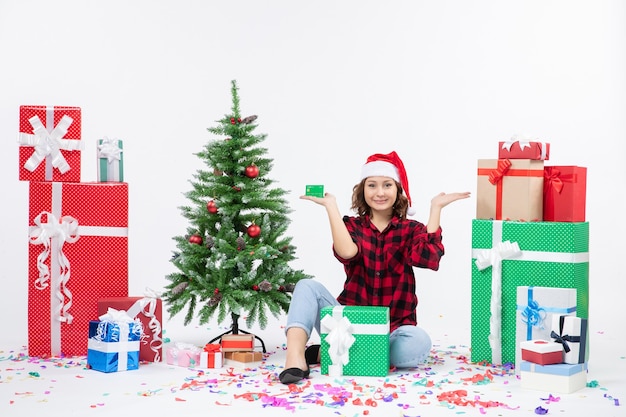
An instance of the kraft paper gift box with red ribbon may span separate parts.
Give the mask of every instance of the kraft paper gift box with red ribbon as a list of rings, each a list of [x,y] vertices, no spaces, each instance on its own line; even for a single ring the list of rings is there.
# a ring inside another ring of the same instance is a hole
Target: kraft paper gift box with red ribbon
[[[552,340],[562,345],[564,356],[563,362],[569,364],[578,364],[586,362],[588,357],[588,320],[585,318],[566,316],[553,316],[552,321],[552,330],[550,336]]]
[[[552,341],[542,340],[530,340],[521,342],[520,348],[522,360],[542,365],[546,365],[563,363],[563,346],[560,344]]]
[[[106,137],[98,140],[97,148],[97,180],[100,182],[124,182],[124,175],[123,144],[122,140],[114,139],[110,139]]]
[[[586,194],[587,168],[578,166],[548,166],[544,168],[544,186],[543,209],[543,221],[564,222],[584,222],[586,217]]]
[[[390,324],[388,307],[364,306],[329,306],[322,309],[320,313],[321,323],[321,345],[320,349],[321,359],[321,373],[332,377],[347,376],[371,376],[384,377],[388,375],[390,365],[389,350]]]
[[[516,339],[517,286],[576,288],[576,316],[587,318],[589,309],[589,226],[588,222],[574,223],[499,221],[473,219],[472,223],[471,304],[471,361],[476,362],[486,362],[498,365],[516,361]]]
[[[46,181],[81,182],[81,111],[80,107],[56,106],[20,106],[18,144],[19,142],[19,181]]]
[[[522,361],[520,368],[520,384],[522,388],[527,389],[538,390],[546,392],[568,394],[577,391],[586,387],[587,371],[587,364],[563,364],[541,365],[526,361]]]
[[[548,160],[550,155],[550,143],[542,142],[532,138],[521,136],[513,136],[510,140],[499,142],[498,159],[520,159],[543,160]]]
[[[89,368],[106,373],[139,369],[139,342],[142,332],[142,325],[140,321],[134,320],[124,311],[109,309],[106,314],[101,315],[98,321],[90,321],[88,342],[87,363]]]
[[[172,345],[165,348],[166,352],[166,360],[167,364],[185,367],[197,367],[200,363],[202,348],[188,343],[177,342]]]
[[[128,186],[124,183],[83,183],[29,182],[29,210],[30,228],[28,302],[28,353],[32,356],[86,355],[89,321],[97,317],[97,302],[102,298],[128,296]]]
[[[541,287],[528,286],[517,286],[516,307],[516,371],[523,359],[521,351],[521,344],[526,341],[537,340],[551,340],[552,318],[556,316],[567,315],[575,316],[577,309],[577,290],[573,288]]]
[[[540,160],[520,159],[480,159],[478,163],[477,180],[476,219],[506,220],[541,221],[543,212],[543,196],[544,162]]]
[[[221,336],[221,347],[223,352],[246,351],[254,351],[254,335],[250,334],[229,334]]]
[[[261,352],[253,351],[235,351],[231,352],[224,352],[224,358],[230,361],[245,363],[259,362],[263,360],[263,355]]]
[[[140,345],[140,360],[150,362],[160,362],[162,359],[162,347],[163,343],[162,334],[162,301],[156,293],[148,291],[145,297],[119,297],[100,299],[97,304],[97,310],[99,315],[104,314],[110,307],[120,310],[125,310],[131,317],[139,319],[142,323],[143,327],[143,332]]]
[[[219,344],[215,344],[208,343],[204,347],[200,353],[199,362],[199,368],[221,368],[223,365],[223,355],[221,351],[221,347]]]

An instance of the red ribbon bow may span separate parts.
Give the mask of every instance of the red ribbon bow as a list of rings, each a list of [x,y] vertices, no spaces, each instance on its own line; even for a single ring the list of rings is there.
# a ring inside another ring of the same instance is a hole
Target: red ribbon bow
[[[494,185],[499,182],[512,165],[511,161],[508,159],[498,159],[498,164],[496,169],[490,172],[489,179],[490,183]]]
[[[205,345],[203,350],[210,353],[213,352],[219,352],[221,347],[219,344],[211,344],[209,343]]]
[[[544,194],[548,189],[551,185],[555,190],[556,192],[560,194],[563,188],[563,182],[560,176],[561,174],[559,170],[554,168],[549,171],[544,170]]]

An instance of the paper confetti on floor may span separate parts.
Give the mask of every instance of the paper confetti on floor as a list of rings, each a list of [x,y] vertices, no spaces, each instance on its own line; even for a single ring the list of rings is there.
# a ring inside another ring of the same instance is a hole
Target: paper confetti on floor
[[[603,397],[605,403],[609,400],[616,406],[620,406],[618,397],[604,390],[598,381],[591,381],[584,393],[561,396],[552,393],[520,391],[518,378],[511,366],[498,367],[487,364],[474,364],[469,361],[469,347],[454,346],[435,346],[427,363],[409,370],[392,370],[386,378],[364,377],[346,377],[333,378],[320,374],[320,366],[312,367],[310,378],[299,383],[286,386],[278,382],[278,375],[284,367],[277,362],[284,350],[284,345],[265,355],[263,362],[247,368],[240,364],[227,363],[223,368],[203,370],[177,367],[163,363],[143,363],[139,370],[108,374],[104,374],[88,369],[85,358],[30,358],[24,351],[0,352],[0,390],[2,394],[0,410],[9,410],[24,402],[45,403],[62,392],[55,385],[59,379],[82,379],[81,384],[102,384],[102,375],[112,378],[124,378],[126,391],[115,393],[103,392],[89,402],[88,407],[94,409],[110,406],[112,399],[120,395],[162,399],[181,404],[189,403],[195,400],[191,393],[207,393],[202,398],[214,406],[225,407],[252,406],[262,410],[271,409],[289,413],[308,411],[319,414],[325,412],[337,416],[365,416],[377,413],[407,417],[473,414],[501,416],[521,410],[531,410],[536,414],[556,413],[577,407],[572,399]],[[0,412],[2,416],[12,417]]]

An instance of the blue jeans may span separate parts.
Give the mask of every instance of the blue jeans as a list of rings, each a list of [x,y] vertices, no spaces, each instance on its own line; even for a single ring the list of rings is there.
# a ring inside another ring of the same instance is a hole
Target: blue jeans
[[[286,331],[293,326],[303,329],[310,338],[313,328],[320,334],[320,311],[323,307],[340,305],[337,301],[322,284],[312,279],[303,279],[297,283],[293,293],[287,317]],[[406,368],[415,367],[424,362],[428,358],[432,345],[430,337],[421,327],[410,325],[403,325],[394,330],[390,335],[390,364],[398,368]]]

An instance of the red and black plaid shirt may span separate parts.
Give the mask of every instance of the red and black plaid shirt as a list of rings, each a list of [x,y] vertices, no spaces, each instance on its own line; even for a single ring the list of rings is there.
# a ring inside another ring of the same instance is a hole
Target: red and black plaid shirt
[[[387,228],[381,232],[371,223],[368,216],[360,217],[345,216],[343,220],[353,240],[359,248],[356,256],[348,260],[342,258],[333,250],[335,257],[343,264],[347,275],[343,290],[336,300],[343,305],[357,305],[388,306],[390,310],[390,331],[402,325],[417,325],[416,310],[418,302],[413,267],[428,268],[434,270],[438,269],[440,259],[444,253],[440,228],[434,233],[427,233],[425,225],[414,220],[393,218]]]

